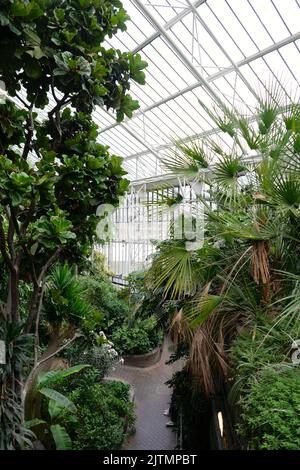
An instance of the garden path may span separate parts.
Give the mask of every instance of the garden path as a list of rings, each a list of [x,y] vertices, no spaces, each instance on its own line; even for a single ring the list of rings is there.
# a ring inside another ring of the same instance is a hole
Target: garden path
[[[118,364],[111,376],[125,381],[131,384],[134,389],[136,413],[137,417],[135,434],[129,437],[123,448],[126,450],[173,450],[176,445],[176,436],[171,427],[167,427],[166,423],[172,419],[168,416],[164,415],[164,411],[169,408],[171,397],[171,389],[164,383],[171,378],[173,373],[181,367],[178,360],[177,362],[169,365],[165,364],[169,358],[172,351],[172,344],[169,338],[165,338],[163,346],[162,356],[159,362],[151,367],[143,368],[134,367]]]

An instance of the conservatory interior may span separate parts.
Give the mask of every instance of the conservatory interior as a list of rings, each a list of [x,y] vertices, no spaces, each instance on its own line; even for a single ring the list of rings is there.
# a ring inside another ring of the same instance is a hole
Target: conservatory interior
[[[166,451],[243,450],[300,450],[300,4],[299,0],[22,0],[0,0],[0,450],[155,450]]]

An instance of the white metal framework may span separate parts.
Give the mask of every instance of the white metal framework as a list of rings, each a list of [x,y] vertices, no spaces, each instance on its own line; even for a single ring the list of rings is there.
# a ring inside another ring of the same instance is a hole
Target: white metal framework
[[[219,130],[200,104],[199,99],[210,109],[219,104],[238,110],[248,117],[255,115],[258,94],[263,92],[270,82],[276,83],[284,92],[288,101],[294,98],[300,87],[300,5],[298,0],[175,0],[123,0],[123,4],[131,17],[127,30],[107,42],[111,47],[138,53],[148,62],[145,87],[133,83],[130,93],[140,102],[140,107],[131,120],[127,119],[121,124],[116,123],[113,113],[98,109],[93,116],[100,127],[100,139],[115,153],[124,158],[124,166],[131,181],[131,188],[122,206],[114,215],[115,235],[112,241],[103,248],[111,268],[117,274],[125,275],[148,265],[155,248],[150,240],[168,239],[170,218],[152,205],[147,209],[141,202],[141,194],[146,194],[147,203],[161,199],[171,191],[190,192],[190,197],[185,198],[183,205],[195,211],[193,192],[189,182],[180,181],[169,174],[162,161],[166,153],[174,144],[174,138],[186,141],[197,139],[206,142],[215,142],[226,151],[230,150],[231,143],[227,136]]]
[[[170,233],[174,233],[172,238],[181,238],[187,228],[183,219],[189,217],[200,220],[202,213],[202,206],[196,196],[200,191],[195,190],[194,184],[184,180],[177,179],[168,187],[157,189],[150,189],[147,183],[137,186],[132,186],[130,191],[125,197],[121,206],[112,214],[112,239],[105,245],[96,247],[104,253],[110,269],[117,275],[124,277],[134,271],[144,270],[150,263],[156,248],[154,242],[170,238]],[[169,208],[167,202],[175,198],[179,193],[182,198],[182,203]],[[204,194],[204,186],[200,185],[201,194]]]
[[[149,63],[146,73],[147,81],[145,86],[133,84],[131,90],[133,97],[139,100],[140,108],[133,118],[117,125],[113,114],[102,109],[97,110],[94,116],[100,127],[101,141],[109,145],[113,152],[124,157],[124,165],[130,180],[158,179],[167,172],[161,160],[166,150],[173,145],[174,138],[189,139],[201,138],[211,141],[216,139],[226,148],[228,144],[227,137],[218,131],[210,118],[199,103],[198,98],[209,107],[220,103],[240,109],[246,116],[252,114],[255,109],[258,90],[263,90],[269,80],[277,81],[284,90],[289,100],[299,88],[300,74],[300,5],[298,0],[197,0],[193,3],[189,0],[123,0],[123,4],[131,18],[127,30],[108,41],[110,47],[137,52]]]

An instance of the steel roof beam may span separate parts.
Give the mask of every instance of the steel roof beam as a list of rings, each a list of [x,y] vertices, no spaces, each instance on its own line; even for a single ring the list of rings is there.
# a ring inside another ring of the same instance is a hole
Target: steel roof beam
[[[119,126],[123,128],[126,132],[139,142],[141,145],[147,149],[146,153],[151,153],[160,160],[161,160],[162,157],[157,153],[156,149],[151,148],[148,144],[144,142],[142,138],[135,133],[124,123],[119,123]],[[108,115],[109,113],[107,110],[103,109]],[[124,157],[124,161],[126,160]]]
[[[256,60],[287,45],[300,39],[300,32],[297,33],[286,38],[258,52],[251,55],[244,59],[209,76],[206,80],[209,82],[213,82],[213,81],[226,75],[245,65],[247,65]],[[195,83],[177,92],[142,109],[138,111],[134,114],[132,120],[136,117],[140,116],[151,110],[177,98],[188,92],[193,90],[201,85],[199,82],[195,82]],[[101,130],[99,133],[103,133],[119,125],[119,123],[115,122]],[[125,122],[129,120],[130,119],[126,119]],[[109,114],[111,117],[113,115]]]
[[[187,0],[187,2],[190,6],[191,9],[193,13],[198,19],[198,20],[203,27],[213,40],[218,47],[222,52],[224,55],[232,65],[232,66],[241,79],[248,88],[249,90],[256,98],[257,99],[258,97],[256,93],[253,89],[249,82],[246,79],[241,73],[238,66],[235,63],[225,49],[221,43],[214,34],[203,19],[201,17],[198,10],[195,7],[190,1],[191,0]]]
[[[133,1],[140,11],[147,17],[149,21],[160,33],[160,34],[170,46],[172,49],[187,67],[190,71],[203,87],[216,102],[222,107],[226,107],[226,105],[207,81],[195,67],[173,40],[166,30],[161,26],[155,18],[143,4],[140,0],[133,0]]]
[[[182,143],[187,143],[192,141],[198,139],[204,138],[212,135],[216,135],[222,132],[220,128],[212,128],[212,129],[195,134],[182,139],[181,140]],[[174,143],[170,141],[171,142],[155,147],[151,152],[155,151],[156,153],[162,150],[165,150],[174,147]],[[148,154],[148,151],[143,151],[137,153],[133,155],[130,155],[124,158],[124,162],[129,161],[132,159],[138,158]],[[249,123],[253,122],[257,119],[258,115],[254,114],[247,119]],[[284,113],[289,109],[289,105],[279,108],[279,113]]]
[[[182,144],[183,143],[213,135],[220,133],[222,131],[218,128],[213,128],[209,130],[201,132],[201,133],[194,134],[183,139],[181,139]],[[128,156],[124,158],[124,162],[130,161],[132,159],[138,158],[147,155],[150,151],[143,151],[137,153],[133,155]],[[169,143],[163,144],[159,146],[155,147],[155,149],[151,149],[150,152],[158,152],[172,147],[174,146],[174,143],[170,142]],[[163,157],[159,156],[160,160]]]
[[[189,6],[177,15],[164,25],[164,30],[166,31],[172,28],[176,23],[180,21],[187,15],[191,12],[191,7]],[[157,31],[147,38],[140,44],[133,49],[132,53],[136,53],[138,52],[151,43],[161,35],[161,31]],[[196,8],[207,1],[208,0],[196,0],[192,6]],[[143,13],[147,20],[148,18],[148,12],[147,14]]]

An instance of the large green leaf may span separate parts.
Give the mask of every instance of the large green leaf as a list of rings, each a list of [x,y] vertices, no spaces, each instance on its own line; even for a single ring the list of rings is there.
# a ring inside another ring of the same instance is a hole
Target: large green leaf
[[[145,83],[145,73],[142,71],[148,66],[147,62],[142,60],[140,55],[136,54],[135,56],[131,55],[129,60],[130,66],[130,73],[132,78],[138,83],[142,85],[146,84]]]
[[[117,121],[120,122],[124,119],[124,114],[129,118],[133,117],[133,112],[138,109],[139,109],[139,104],[137,100],[132,99],[132,97],[128,94],[124,95],[126,96],[122,96],[120,109],[117,112]]]
[[[28,14],[29,8],[28,10],[28,6],[24,1],[18,0],[14,0],[16,1],[12,2],[11,11],[12,15],[16,17],[22,16],[26,16]]]
[[[56,450],[72,450],[72,442],[70,437],[62,426],[58,424],[54,424],[56,425],[51,425],[50,428],[56,446]]]
[[[233,155],[226,155],[215,165],[214,174],[214,178],[217,183],[225,188],[231,187],[236,185],[239,174],[245,170],[245,166],[242,163],[240,158]]]
[[[60,370],[55,370],[44,373],[39,375],[38,380],[38,385],[39,387],[47,385],[54,382],[54,381],[59,380],[79,372],[83,369],[91,366],[87,364],[80,364],[69,368]]]
[[[196,303],[191,302],[190,307],[187,312],[187,316],[189,324],[192,329],[199,327],[216,309],[221,303],[224,297],[215,295],[209,295],[209,294],[198,300],[194,302]]]
[[[76,410],[75,404],[71,402],[67,397],[63,395],[59,392],[53,389],[47,388],[48,387],[44,387],[40,389],[39,388],[39,392],[51,400],[53,400],[60,404],[61,406],[70,411],[75,412]]]
[[[45,421],[41,419],[36,418],[25,422],[25,427],[26,429],[30,429],[38,425],[43,424],[47,424],[46,421]]]
[[[33,79],[37,79],[41,76],[42,72],[42,70],[40,66],[38,61],[33,60],[35,59],[30,60],[30,59],[25,63],[24,70],[25,72],[28,77]]]
[[[181,298],[194,292],[196,285],[195,272],[192,265],[193,253],[180,246],[170,247],[168,252],[164,253],[155,260],[154,265],[154,269],[156,270],[157,274],[153,282],[153,286],[156,291],[162,287],[163,287],[165,296],[171,295],[171,298]]]
[[[48,412],[52,421],[53,422],[55,418],[57,418],[65,409],[66,408],[56,401],[51,399],[48,404]]]

